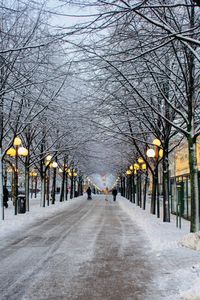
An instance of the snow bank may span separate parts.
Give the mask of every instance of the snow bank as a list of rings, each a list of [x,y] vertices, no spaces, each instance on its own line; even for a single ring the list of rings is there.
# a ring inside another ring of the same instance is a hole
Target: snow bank
[[[185,235],[189,232],[190,228],[190,223],[186,220],[182,220],[182,225],[181,229],[176,227],[176,217],[173,215],[171,215],[171,221],[170,223],[162,221],[162,208],[160,218],[158,218],[154,215],[150,214],[150,204],[148,201],[147,205],[146,210],[144,210],[138,206],[119,196],[118,201],[121,207],[142,230],[147,237],[149,241],[153,251],[160,252],[163,250],[182,247],[179,243],[180,239],[184,238]]]
[[[200,231],[195,233],[190,233],[184,236],[182,240],[178,243],[182,246],[183,246],[196,250],[200,251]]]
[[[70,207],[75,205],[79,202],[84,200],[86,196],[81,196],[76,198],[70,199],[67,201],[60,202],[58,195],[54,205],[50,204],[50,206],[42,207],[40,205],[40,196],[39,194],[37,198],[30,199],[30,211],[25,213],[26,214],[20,214],[14,215],[14,207],[11,201],[8,202],[8,207],[5,211],[5,220],[0,220],[0,242],[5,238],[17,231],[22,230],[32,223],[49,217],[55,215],[55,214],[60,212],[67,207],[70,206]]]
[[[186,292],[185,292],[180,295],[181,297],[181,299],[186,300],[200,300],[200,278],[199,278],[197,279],[196,279],[192,288]]]
[[[180,268],[178,268],[171,263],[172,268],[173,280],[175,282],[179,282],[179,292],[178,299],[175,294],[173,298],[167,297],[164,299],[200,300],[200,263],[197,263],[200,257],[198,251],[190,251],[190,249],[200,250],[200,232],[196,233],[189,233],[190,229],[190,222],[183,219],[181,221],[181,229],[176,227],[176,216],[171,215],[171,223],[164,223],[162,220],[162,208],[160,218],[158,218],[154,215],[150,214],[150,203],[148,200],[146,210],[141,209],[140,207],[130,202],[126,199],[122,197],[118,197],[118,202],[120,206],[131,218],[145,234],[150,243],[152,251],[156,254],[156,256],[162,258],[167,249],[172,260],[176,261],[176,254],[177,256],[177,261],[180,261]],[[180,258],[181,256],[187,263],[183,268]],[[157,284],[165,284],[163,278],[159,280],[158,278]],[[182,248],[181,254],[177,248]]]

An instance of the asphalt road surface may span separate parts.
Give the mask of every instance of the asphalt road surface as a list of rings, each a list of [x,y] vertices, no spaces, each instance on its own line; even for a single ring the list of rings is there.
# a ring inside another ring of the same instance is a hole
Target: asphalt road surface
[[[5,241],[0,247],[0,299],[16,300],[23,299],[33,300],[48,299],[56,299],[114,300],[163,299],[154,282],[154,275],[158,267],[156,259],[152,254],[142,232],[124,211],[123,212],[117,202],[105,201],[103,196],[98,196],[90,201],[86,200],[78,201],[75,205],[66,207],[61,213],[33,224],[23,232],[19,232]]]

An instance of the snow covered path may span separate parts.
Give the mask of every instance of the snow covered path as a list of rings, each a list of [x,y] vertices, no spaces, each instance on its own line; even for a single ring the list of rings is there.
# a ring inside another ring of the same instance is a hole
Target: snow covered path
[[[124,211],[120,209],[119,203],[105,202],[102,196],[97,196],[95,200],[89,201],[85,200],[77,202],[55,215],[36,222],[27,228],[24,233],[20,230],[15,237],[13,234],[1,248],[0,263],[0,281],[1,299],[102,299],[148,299],[146,293],[150,294],[149,299],[153,299],[151,293],[153,289],[150,285],[154,272],[153,257],[149,252],[149,246],[143,238],[142,233]]]
[[[104,201],[104,196],[95,195],[92,201],[88,201],[85,196],[61,203],[57,202],[55,206],[40,208],[37,201],[34,202],[30,213],[16,216],[11,215],[12,207],[7,212],[7,220],[3,222],[0,232],[0,299],[19,300],[75,299],[80,300],[154,300],[199,299],[194,297],[194,289],[190,293],[191,297],[181,298],[180,294],[189,290],[195,284],[195,280],[199,280],[199,253],[190,249],[180,247],[177,242],[188,232],[188,222],[183,220],[183,227],[181,231],[174,226],[174,222],[167,224],[158,219],[134,205],[124,198],[118,197],[116,203],[109,201]]]

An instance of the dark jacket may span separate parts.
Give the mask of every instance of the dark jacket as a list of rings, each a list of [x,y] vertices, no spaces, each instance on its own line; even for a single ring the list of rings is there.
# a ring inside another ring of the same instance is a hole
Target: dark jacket
[[[117,195],[117,189],[115,187],[112,191],[112,195],[115,196]]]
[[[90,187],[88,187],[87,191],[86,191],[89,197],[91,195],[91,191],[92,192]]]
[[[8,190],[4,185],[3,190],[3,202],[6,207],[7,207],[7,203],[9,199],[7,198],[9,198],[9,194]]]

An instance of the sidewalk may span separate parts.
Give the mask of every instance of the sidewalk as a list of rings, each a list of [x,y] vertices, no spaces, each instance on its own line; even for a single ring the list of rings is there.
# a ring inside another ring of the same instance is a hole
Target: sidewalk
[[[168,286],[172,289],[177,290],[177,286],[179,289],[179,295],[173,295],[172,297],[166,298],[172,300],[176,299],[193,300],[200,300],[200,251],[198,251],[182,246],[182,240],[188,241],[192,234],[190,234],[190,222],[182,218],[182,228],[180,229],[176,227],[176,216],[171,215],[171,223],[162,222],[162,212],[160,219],[155,215],[150,214],[150,204],[148,201],[146,210],[144,210],[123,197],[118,196],[117,201],[120,206],[143,231],[147,239],[150,243],[152,251],[160,260],[161,277],[157,278],[156,284],[161,288]]]
[[[169,300],[181,299],[188,300],[200,300],[200,251],[193,250],[182,246],[180,242],[183,239],[187,241],[191,234],[189,233],[190,227],[189,221],[182,219],[182,228],[180,229],[176,227],[176,216],[171,215],[171,223],[162,223],[162,213],[159,219],[154,215],[150,214],[150,207],[148,202],[147,204],[146,211],[122,197],[118,196],[116,203],[112,201],[112,205],[120,205],[121,209],[123,209],[143,232],[150,244],[151,250],[160,261],[161,276],[157,278],[156,285],[160,286],[158,288],[171,287],[172,290],[174,286],[179,289],[179,294],[174,295],[166,299]],[[13,234],[17,234],[18,231],[24,230],[33,222],[50,217],[60,212],[70,206],[71,207],[76,205],[81,201],[85,200],[87,196],[83,196],[62,202],[57,199],[54,205],[47,206],[44,208],[40,206],[40,197],[36,198],[30,199],[30,211],[23,214],[14,215],[14,208],[12,202],[9,200],[9,207],[5,211],[5,221],[0,220],[0,239],[1,245]],[[93,201],[98,201],[98,195],[93,197]]]

